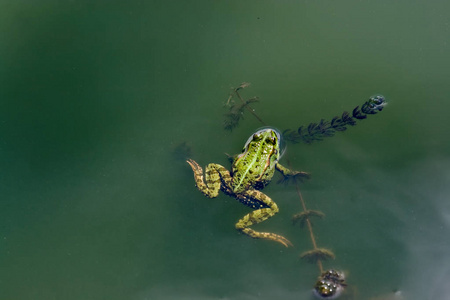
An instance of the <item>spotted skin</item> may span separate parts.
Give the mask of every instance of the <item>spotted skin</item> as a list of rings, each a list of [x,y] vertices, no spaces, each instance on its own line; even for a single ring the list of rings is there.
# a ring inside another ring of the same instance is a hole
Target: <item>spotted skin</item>
[[[253,238],[270,240],[278,242],[287,247],[293,244],[283,236],[272,233],[255,231],[249,227],[255,224],[260,223],[275,215],[279,210],[277,204],[269,197],[259,190],[269,183],[276,168],[280,172],[285,176],[293,176],[300,173],[306,177],[308,173],[292,171],[278,164],[279,154],[279,134],[271,129],[265,129],[257,132],[249,139],[244,147],[243,153],[235,158],[232,167],[233,172],[232,174],[224,167],[218,164],[211,163],[206,166],[204,174],[202,167],[195,161],[191,159],[187,160],[193,171],[197,188],[206,196],[210,198],[214,198],[218,196],[220,190],[230,196],[235,198],[245,205],[255,210],[247,214],[237,222],[235,226],[237,230]]]

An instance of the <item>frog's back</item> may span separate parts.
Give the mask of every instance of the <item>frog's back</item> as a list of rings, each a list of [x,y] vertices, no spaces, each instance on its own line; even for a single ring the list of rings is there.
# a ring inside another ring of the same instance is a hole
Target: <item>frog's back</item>
[[[269,154],[265,154],[257,151],[252,155],[247,154],[246,156],[240,155],[234,161],[232,168],[232,188],[235,193],[239,193],[252,188],[261,189],[269,183],[273,176],[276,162],[272,162]]]

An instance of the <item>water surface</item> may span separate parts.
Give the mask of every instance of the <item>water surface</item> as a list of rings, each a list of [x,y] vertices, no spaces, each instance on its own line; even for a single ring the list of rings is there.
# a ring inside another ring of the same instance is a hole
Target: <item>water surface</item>
[[[204,166],[211,161],[227,165],[226,153],[237,154],[248,137],[260,124],[248,114],[233,133],[222,130],[223,107],[231,88],[246,80],[253,84],[242,93],[246,97],[260,96],[256,111],[268,124],[284,130],[331,118],[364,103],[372,94],[383,93],[389,103],[385,110],[320,143],[289,145],[286,156],[295,168],[310,172],[313,178],[300,186],[308,206],[325,212],[326,218],[313,223],[319,246],[331,248],[337,257],[324,266],[346,270],[349,285],[359,293],[358,299],[369,299],[400,289],[408,300],[449,299],[441,290],[450,278],[450,212],[448,115],[450,87],[448,3],[444,1],[282,1],[46,1],[0,1],[0,85],[0,191],[0,288],[3,299],[308,299],[318,271],[316,266],[300,260],[298,254],[312,247],[306,230],[291,225],[290,217],[301,209],[294,189],[273,183],[264,191],[279,204],[280,213],[257,228],[284,234],[296,247],[287,249],[275,243],[250,239],[235,232],[234,223],[250,210],[226,195],[210,201],[195,189],[192,173],[187,164],[174,158],[173,149],[183,141],[192,146],[192,157]]]

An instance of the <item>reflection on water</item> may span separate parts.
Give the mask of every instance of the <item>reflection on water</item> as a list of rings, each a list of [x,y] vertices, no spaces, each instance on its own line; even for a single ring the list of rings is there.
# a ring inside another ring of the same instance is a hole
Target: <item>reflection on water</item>
[[[450,278],[450,242],[446,237],[450,229],[449,217],[450,213],[450,205],[448,198],[450,191],[448,184],[450,177],[450,161],[446,159],[431,159],[415,164],[410,167],[404,177],[411,185],[409,190],[404,192],[406,201],[402,201],[404,205],[402,211],[395,210],[395,215],[405,223],[405,231],[397,233],[399,238],[406,246],[409,254],[405,257],[405,274],[402,284],[412,299],[446,299],[450,296],[443,289]]]

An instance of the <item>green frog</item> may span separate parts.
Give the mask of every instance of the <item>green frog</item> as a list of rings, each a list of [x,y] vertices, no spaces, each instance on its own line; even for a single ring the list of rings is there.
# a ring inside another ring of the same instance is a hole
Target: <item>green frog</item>
[[[270,240],[278,242],[287,247],[293,245],[290,241],[281,235],[265,232],[258,232],[250,228],[250,226],[262,222],[275,215],[279,210],[277,204],[269,197],[260,191],[270,182],[276,169],[286,178],[293,176],[309,177],[308,173],[289,170],[278,163],[282,153],[280,152],[281,136],[279,132],[272,128],[265,128],[255,132],[247,141],[241,153],[233,159],[231,174],[226,168],[221,165],[212,163],[207,165],[204,176],[202,167],[195,161],[191,159],[187,160],[193,171],[197,188],[206,196],[210,198],[214,198],[218,196],[219,190],[230,196],[235,198],[241,202],[254,210],[239,220],[235,226],[237,230],[253,238]]]

